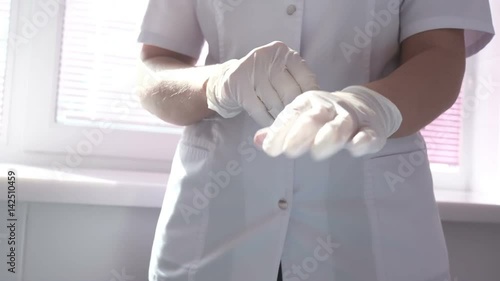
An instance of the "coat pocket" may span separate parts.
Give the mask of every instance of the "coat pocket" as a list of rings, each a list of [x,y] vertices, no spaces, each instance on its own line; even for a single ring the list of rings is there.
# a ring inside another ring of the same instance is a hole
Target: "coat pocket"
[[[444,276],[448,271],[448,263],[447,252],[437,206],[434,198],[432,178],[426,151],[421,149],[408,152],[388,155],[366,160],[365,165],[365,198],[370,219],[373,236],[374,253],[377,261],[377,272],[385,276],[379,276],[380,280],[405,280],[409,281],[426,280],[433,280],[439,276]]]
[[[432,180],[428,158],[426,149],[417,149],[412,151],[381,156],[375,158],[367,159],[365,163],[366,178],[369,188],[370,196],[374,198],[380,198],[396,196],[397,191],[405,192],[410,192],[414,189],[432,189]]]

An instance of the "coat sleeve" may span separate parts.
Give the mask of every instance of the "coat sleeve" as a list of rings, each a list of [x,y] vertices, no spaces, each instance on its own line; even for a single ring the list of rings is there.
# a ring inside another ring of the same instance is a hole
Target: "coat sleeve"
[[[465,41],[467,56],[473,55],[485,47],[493,38],[494,32],[489,2],[488,0],[403,0],[400,10],[400,20],[401,24],[400,35],[400,42],[413,35],[425,31],[444,28],[450,28],[463,29],[465,32]]]
[[[152,45],[174,51],[194,58],[198,58],[204,42],[203,34],[200,28],[196,13],[196,0],[150,0],[144,16],[138,40],[141,43]]]

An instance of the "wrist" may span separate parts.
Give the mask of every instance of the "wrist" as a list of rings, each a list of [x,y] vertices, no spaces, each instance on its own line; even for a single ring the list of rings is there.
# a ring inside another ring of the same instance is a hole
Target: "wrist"
[[[349,86],[341,91],[352,95],[367,107],[374,112],[374,117],[380,119],[380,122],[383,128],[384,133],[387,138],[396,132],[399,128],[402,122],[402,116],[400,111],[396,105],[391,101],[387,98],[381,94],[369,88],[362,86],[357,85],[353,86]]]
[[[206,88],[205,92],[207,97],[207,102],[208,108],[216,112],[224,118],[231,118],[239,114],[242,110],[236,101],[232,99],[231,90],[228,84],[228,76],[231,70],[234,66],[237,60],[233,59],[218,65],[217,69],[210,75],[206,82]]]

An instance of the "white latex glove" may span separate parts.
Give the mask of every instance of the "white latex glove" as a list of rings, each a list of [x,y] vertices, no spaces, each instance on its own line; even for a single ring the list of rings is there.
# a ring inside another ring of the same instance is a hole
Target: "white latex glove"
[[[264,127],[270,126],[274,120],[283,109],[299,95],[310,90],[318,89],[315,76],[298,53],[291,49],[282,42],[274,42],[254,49],[241,59],[228,61],[220,65],[220,71],[211,76],[207,82],[207,101],[209,109],[213,110],[225,118],[232,118],[244,110],[260,125]]]
[[[382,149],[386,142],[387,138],[397,131],[402,121],[401,113],[395,105],[385,97],[374,91],[362,86],[351,86],[339,92],[309,91],[296,98],[278,117],[271,127],[259,131],[255,136],[255,141],[257,145],[261,144],[264,151],[269,155],[274,157],[284,153],[288,156],[294,158],[299,156],[310,150],[313,158],[320,160],[330,157],[343,148],[348,149],[353,156],[357,157],[376,152]]]

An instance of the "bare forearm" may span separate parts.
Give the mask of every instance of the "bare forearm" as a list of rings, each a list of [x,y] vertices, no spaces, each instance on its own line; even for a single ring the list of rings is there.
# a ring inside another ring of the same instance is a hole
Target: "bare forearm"
[[[394,103],[399,109],[403,117],[403,121],[399,129],[392,137],[401,137],[413,134],[421,129],[430,123],[441,114],[453,105],[456,100],[459,93],[465,67],[465,55],[462,49],[454,50],[438,47],[432,47],[423,51],[404,62],[398,69],[386,78],[375,82],[369,83],[366,86],[382,94]]]
[[[139,93],[142,106],[150,112],[166,122],[177,125],[184,126],[193,124],[215,113],[209,109],[208,110],[205,92],[205,82],[216,67],[217,65],[211,66],[193,67],[170,57],[155,57],[144,61],[139,74],[139,83],[141,90]]]

